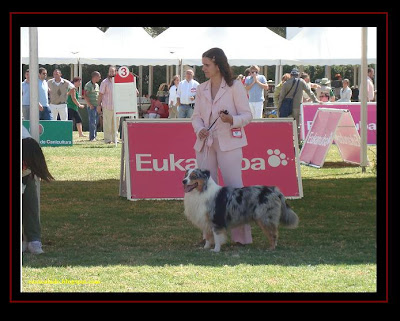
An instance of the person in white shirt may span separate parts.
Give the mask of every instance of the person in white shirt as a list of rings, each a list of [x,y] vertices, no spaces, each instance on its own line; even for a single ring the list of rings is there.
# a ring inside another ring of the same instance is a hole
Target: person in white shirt
[[[54,78],[47,81],[49,92],[49,106],[51,110],[54,120],[57,120],[57,116],[60,115],[60,120],[64,121],[68,121],[68,113],[67,100],[68,92],[75,87],[72,83],[65,79],[61,77],[62,75],[60,69],[55,69],[53,73]]]
[[[375,95],[374,84],[372,80],[374,77],[374,69],[370,67],[368,68],[367,85],[367,102],[369,102],[374,101],[375,97]],[[359,93],[359,101],[361,101],[362,95],[362,90],[363,86],[361,86]]]
[[[374,101],[375,95],[374,84],[372,80],[374,77],[374,69],[372,68],[368,68],[367,86],[367,90],[368,92],[367,97],[368,95],[368,100],[369,102]]]
[[[343,83],[343,87],[340,90],[340,99],[336,101],[341,102],[351,102],[352,92],[352,91],[349,86],[349,79],[345,79],[341,82]]]
[[[177,106],[179,110],[178,117],[181,118],[191,118],[193,112],[197,87],[199,83],[193,79],[194,74],[193,70],[188,69],[185,74],[185,80],[181,81],[179,84],[177,92]]]
[[[167,118],[177,118],[178,116],[177,103],[177,92],[180,80],[180,76],[179,75],[175,75],[172,80],[170,84],[169,93],[169,117]]]

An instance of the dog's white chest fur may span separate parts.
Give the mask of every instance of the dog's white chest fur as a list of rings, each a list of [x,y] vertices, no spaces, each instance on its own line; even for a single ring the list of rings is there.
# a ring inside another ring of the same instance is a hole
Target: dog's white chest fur
[[[184,199],[185,216],[196,226],[204,231],[210,227],[209,206],[210,202],[215,196],[217,192],[221,187],[214,183],[215,184],[208,184],[207,190],[201,193],[194,191],[190,193],[186,193]]]

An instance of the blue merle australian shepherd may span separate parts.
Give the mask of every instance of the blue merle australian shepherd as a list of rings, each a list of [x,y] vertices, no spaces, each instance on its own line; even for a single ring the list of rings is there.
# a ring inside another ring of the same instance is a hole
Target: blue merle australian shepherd
[[[255,221],[260,227],[269,240],[271,250],[275,249],[277,244],[279,223],[290,228],[295,228],[298,224],[298,217],[286,202],[284,195],[281,193],[277,187],[259,186],[250,186],[241,188],[225,187],[217,185],[211,177],[209,170],[191,169],[186,171],[183,181],[185,194],[184,201],[185,215],[193,224],[202,230],[206,240],[205,248],[210,248],[213,243],[215,243],[214,252],[219,252],[221,247],[226,242],[226,232],[227,228],[242,225],[251,221]]]

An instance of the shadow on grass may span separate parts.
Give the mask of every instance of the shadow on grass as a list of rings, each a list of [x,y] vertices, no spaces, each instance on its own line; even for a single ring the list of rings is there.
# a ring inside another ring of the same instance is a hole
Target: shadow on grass
[[[356,164],[354,164],[342,161],[337,161],[333,162],[324,162],[323,167],[326,168],[351,168],[360,167],[360,165]],[[360,170],[361,172],[361,169]]]
[[[183,213],[183,202],[178,200],[172,201],[159,201],[147,200],[132,202],[118,196],[119,180],[87,181],[56,181],[49,184],[42,184],[41,205],[42,240],[45,253],[38,256],[23,254],[23,264],[30,267],[69,266],[143,265],[156,266],[175,265],[232,266],[241,264],[294,266],[328,264],[376,264],[376,178],[361,178],[354,179],[344,178],[335,180],[313,179],[303,179],[304,199],[288,201],[300,218],[299,228],[292,230],[280,228],[278,246],[275,251],[268,251],[268,241],[257,226],[252,224],[253,245],[238,246],[228,242],[220,253],[215,253],[202,249],[200,242],[202,238],[201,232],[189,223]]]

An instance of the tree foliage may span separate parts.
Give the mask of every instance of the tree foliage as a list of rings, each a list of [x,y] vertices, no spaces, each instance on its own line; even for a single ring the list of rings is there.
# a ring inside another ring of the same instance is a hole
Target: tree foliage
[[[144,27],[145,30],[154,38],[160,34],[167,29],[169,28],[167,27]]]

